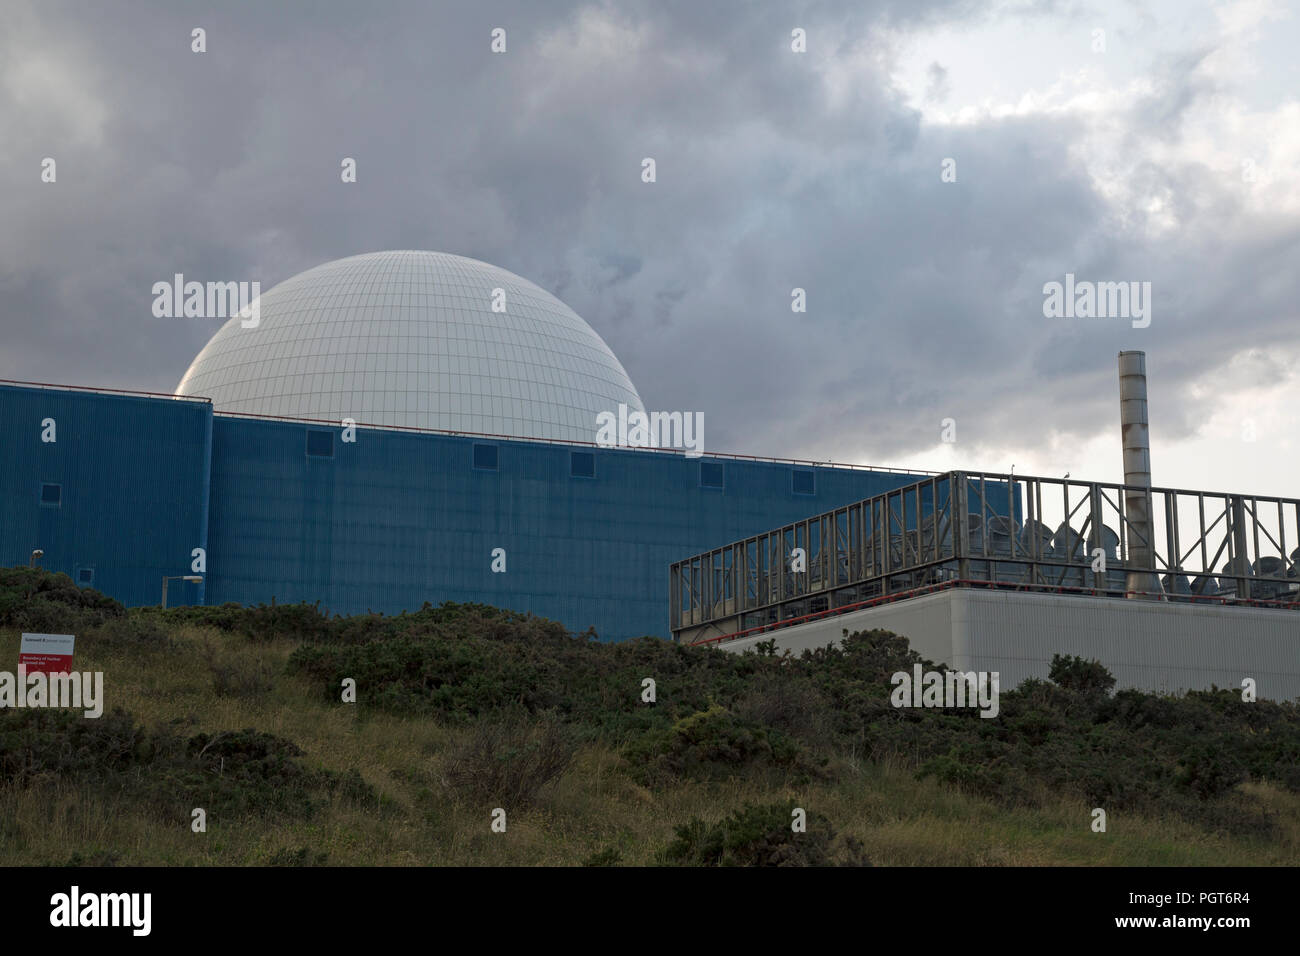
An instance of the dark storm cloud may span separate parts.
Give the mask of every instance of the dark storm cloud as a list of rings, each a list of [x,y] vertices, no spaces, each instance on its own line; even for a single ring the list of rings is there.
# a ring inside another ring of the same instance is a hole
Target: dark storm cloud
[[[1147,242],[1122,229],[1074,150],[1082,130],[1068,114],[926,128],[889,81],[897,37],[924,24],[989,14],[971,3],[521,3],[245,3],[202,8],[167,4],[18,4],[0,38],[0,209],[0,377],[170,391],[218,323],[152,317],[150,286],[179,272],[196,279],[276,281],[335,257],[388,248],[440,249],[494,262],[548,287],[594,325],[620,357],[650,409],[704,411],[710,449],[831,459],[865,448],[875,460],[897,461],[936,442],[941,418],[959,418],[964,441],[1034,444],[1050,430],[1084,436],[1113,422],[1115,351],[1146,347],[1165,390],[1206,372],[1247,337],[1294,342],[1296,229],[1240,232],[1234,188],[1196,165],[1141,165],[1130,174],[1143,193],[1169,196],[1186,228]],[[1120,320],[1044,320],[1041,286],[1070,272],[1089,279],[1152,281],[1156,318],[1141,334]],[[1193,69],[1204,50],[1165,63],[1153,93],[1116,121],[1129,138],[1169,137],[1212,91]],[[58,159],[58,184],[39,183],[41,157]],[[489,31],[508,30],[508,53],[489,53]],[[357,158],[358,183],[340,183],[341,158]],[[790,53],[790,29],[808,30],[808,53]],[[190,53],[190,29],[207,29],[208,53]],[[943,157],[958,158],[958,183],[939,181]],[[791,288],[807,290],[808,313],[791,313]],[[641,159],[656,158],[658,182],[641,183]],[[1194,430],[1206,410],[1190,408],[1178,426]]]

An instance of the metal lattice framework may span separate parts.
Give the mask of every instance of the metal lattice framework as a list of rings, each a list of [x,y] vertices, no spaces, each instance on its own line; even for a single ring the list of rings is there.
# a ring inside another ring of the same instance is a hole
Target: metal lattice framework
[[[670,568],[670,625],[676,639],[694,640],[749,631],[815,615],[852,609],[886,596],[952,582],[1018,589],[1063,590],[1099,595],[1295,607],[1300,596],[1300,500],[1262,496],[987,473],[949,472],[676,562]]]

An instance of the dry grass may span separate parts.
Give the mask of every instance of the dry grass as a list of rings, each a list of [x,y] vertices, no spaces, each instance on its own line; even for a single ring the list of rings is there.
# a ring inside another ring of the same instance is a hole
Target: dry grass
[[[0,866],[78,861],[139,865],[255,865],[305,856],[335,865],[577,865],[600,851],[617,848],[625,865],[651,864],[676,827],[695,817],[716,821],[746,801],[769,802],[790,798],[831,818],[840,832],[857,837],[876,865],[1171,865],[1300,865],[1300,797],[1264,784],[1245,784],[1240,797],[1277,814],[1282,837],[1267,841],[1217,835],[1180,820],[1111,815],[1107,834],[1091,833],[1090,807],[1062,798],[1035,808],[1009,808],[976,799],[890,764],[844,763],[837,781],[791,790],[745,781],[677,787],[651,794],[618,771],[618,755],[606,744],[579,747],[572,763],[524,809],[507,810],[507,832],[490,831],[492,804],[447,791],[448,761],[472,745],[476,728],[446,728],[429,721],[376,715],[360,718],[356,707],[322,700],[305,681],[283,672],[293,645],[283,641],[256,645],[206,629],[186,628],[176,632],[174,650],[101,649],[82,641],[74,661],[79,670],[104,670],[106,709],[121,707],[149,724],[177,721],[185,734],[251,727],[291,739],[307,753],[302,762],[342,772],[354,768],[391,806],[355,806],[337,798],[309,821],[209,818],[205,835],[163,824],[99,793],[72,786],[17,792],[0,789]],[[0,661],[17,661],[18,633],[0,630]]]

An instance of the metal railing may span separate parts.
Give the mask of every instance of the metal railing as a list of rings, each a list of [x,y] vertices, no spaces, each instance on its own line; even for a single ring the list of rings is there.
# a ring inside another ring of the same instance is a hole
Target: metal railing
[[[211,404],[211,399],[203,396],[194,396],[93,386],[59,385],[61,384],[0,379],[0,386],[5,386],[79,392],[149,398],[180,400]]]
[[[686,449],[671,447],[618,445],[603,445],[595,441],[554,438],[544,438],[498,433],[485,433],[414,426],[369,423],[356,421],[357,428],[504,441],[561,445],[600,450],[636,452],[687,456]],[[698,453],[699,460],[749,461],[765,463],[785,464],[813,469],[820,468],[911,475],[940,474],[924,469],[774,457],[711,451]],[[340,421],[255,413],[217,410],[214,414],[219,418],[241,418],[334,427],[342,427]]]
[[[686,455],[685,449],[669,447],[610,446],[591,441],[489,433],[410,426],[372,423],[356,421],[356,428],[508,441],[564,445],[585,448],[665,454]],[[802,467],[875,472],[906,475],[936,475],[940,473],[925,469],[788,458],[710,451],[700,453],[700,458],[785,464]],[[0,386],[30,387],[211,403],[212,399],[204,397],[86,386],[65,385],[0,379]],[[222,418],[240,418],[341,428],[341,421],[337,419],[322,419],[213,409],[215,416]]]
[[[670,626],[676,640],[696,641],[760,629],[786,621],[861,607],[882,597],[950,582],[1150,599],[1297,607],[1300,594],[1300,500],[1262,496],[987,473],[949,472],[676,562],[670,566]]]

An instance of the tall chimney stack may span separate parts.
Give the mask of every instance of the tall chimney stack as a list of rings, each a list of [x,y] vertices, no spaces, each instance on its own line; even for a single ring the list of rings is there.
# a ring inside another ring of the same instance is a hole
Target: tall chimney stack
[[[1141,351],[1121,351],[1118,355],[1122,441],[1125,485],[1150,488],[1151,482],[1145,353]],[[1158,577],[1154,573],[1153,527],[1146,494],[1134,489],[1125,493],[1128,526],[1126,562],[1129,568],[1126,583],[1126,598],[1160,595],[1162,590]]]

